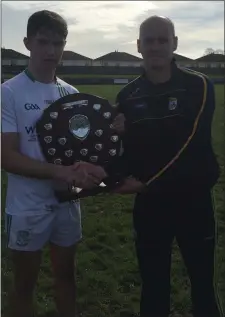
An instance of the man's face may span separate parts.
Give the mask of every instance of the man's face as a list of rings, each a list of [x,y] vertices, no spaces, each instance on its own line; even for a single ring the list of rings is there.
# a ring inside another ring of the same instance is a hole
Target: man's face
[[[66,42],[66,40],[59,34],[49,30],[43,30],[42,32],[38,32],[36,35],[25,39],[24,42],[27,48],[30,52],[31,59],[36,66],[47,69],[55,69],[59,63],[61,59]]]
[[[146,66],[152,68],[161,68],[167,65],[171,62],[173,56],[173,52],[177,49],[177,38],[174,36],[172,26],[166,21],[161,20],[151,20],[141,29],[140,33],[140,37],[137,43],[138,45],[138,52],[142,54],[143,59]]]

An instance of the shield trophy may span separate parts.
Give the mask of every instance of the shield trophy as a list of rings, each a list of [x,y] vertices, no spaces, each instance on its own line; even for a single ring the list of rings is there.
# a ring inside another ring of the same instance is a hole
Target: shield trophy
[[[75,93],[60,98],[45,109],[41,117],[36,124],[38,140],[44,156],[47,162],[55,164],[71,165],[78,161],[83,161],[98,165],[105,167],[118,158],[121,145],[121,141],[119,135],[112,129],[112,123],[117,113],[116,108],[111,105],[108,100],[94,95],[81,93]],[[88,190],[83,189],[72,186],[55,190],[56,196],[60,202],[76,199],[109,191],[115,184],[106,184],[102,183],[96,188]]]

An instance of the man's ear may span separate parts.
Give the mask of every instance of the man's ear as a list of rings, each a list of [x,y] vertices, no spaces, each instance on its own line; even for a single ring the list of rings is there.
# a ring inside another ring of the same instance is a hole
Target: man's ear
[[[24,37],[23,41],[25,46],[28,51],[30,51],[30,47],[29,42],[27,37]]]
[[[140,41],[141,40],[137,39],[137,50],[139,54],[140,52]]]
[[[176,51],[178,46],[178,37],[177,36],[174,38],[174,42],[173,51]]]

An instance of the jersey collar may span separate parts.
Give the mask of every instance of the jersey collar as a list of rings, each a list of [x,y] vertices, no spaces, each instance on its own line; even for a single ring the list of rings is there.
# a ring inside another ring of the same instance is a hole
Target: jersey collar
[[[33,82],[37,81],[36,80],[35,78],[28,68],[27,67],[24,71],[24,72],[29,79]],[[54,76],[54,83],[58,84],[57,83],[57,78],[58,77]]]

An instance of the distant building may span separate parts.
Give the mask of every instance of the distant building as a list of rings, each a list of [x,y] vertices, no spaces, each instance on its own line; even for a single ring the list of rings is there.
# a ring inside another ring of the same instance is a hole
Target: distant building
[[[94,60],[90,58],[71,51],[64,51],[60,65],[61,67],[65,67],[66,72],[66,67],[73,66],[83,66],[112,67],[117,67],[138,68],[143,65],[143,59],[125,52],[121,52],[115,51],[99,57]],[[199,71],[203,71],[204,68],[206,72],[216,73],[224,73],[225,63],[225,55],[219,54],[214,53],[203,56],[196,59],[192,59],[175,53],[174,55],[177,65],[183,67],[192,68]],[[23,69],[28,65],[29,57],[25,55],[14,50],[10,49],[1,48],[1,58],[2,72],[6,73],[11,71],[18,72],[18,69]],[[13,68],[9,68],[14,65],[14,71]]]
[[[127,53],[115,51],[102,56],[98,58],[93,61],[93,66],[105,66],[124,67],[140,67],[142,64],[143,59]]]
[[[142,66],[143,62],[143,59],[139,57],[123,52],[121,52],[115,51],[102,56],[98,58],[93,61],[93,66],[107,66],[128,67],[138,67]],[[184,56],[178,54],[174,54],[176,61],[179,66],[191,67],[193,60]]]
[[[59,65],[64,66],[91,66],[92,64],[92,59],[91,59],[87,57],[71,51],[64,51],[62,58],[61,64]]]
[[[193,66],[194,60],[189,58],[185,56],[174,53],[174,57],[176,61],[176,64],[181,67],[191,68]]]
[[[1,48],[1,62],[2,66],[26,66],[28,65],[29,57],[14,50],[10,49]]]
[[[195,58],[195,62],[194,60],[195,67],[200,68],[225,68],[225,55],[221,54],[219,54],[211,53],[213,54],[209,54],[196,59]]]

